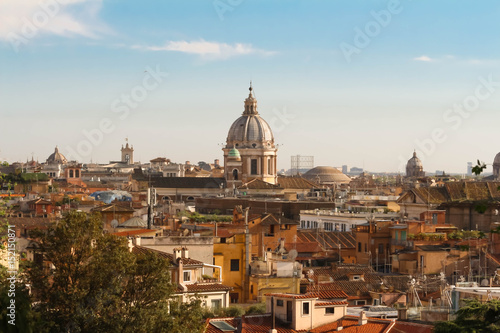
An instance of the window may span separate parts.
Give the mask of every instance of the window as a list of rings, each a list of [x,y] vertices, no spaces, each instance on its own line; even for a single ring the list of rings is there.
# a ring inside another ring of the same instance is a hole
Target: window
[[[438,214],[437,213],[433,213],[432,216],[432,222],[433,224],[437,224],[438,216]]]
[[[384,244],[380,243],[379,242],[378,250],[378,254],[380,255],[384,254]]]
[[[230,293],[230,297],[231,303],[238,303],[239,298],[239,294],[237,293]]]
[[[365,243],[365,250],[364,248],[365,252],[364,250],[365,253],[368,252],[367,245],[367,243]]]
[[[251,173],[252,175],[256,175],[257,173],[257,159],[251,159]]]
[[[334,314],[335,312],[335,308],[333,307],[328,307],[330,308],[325,308],[325,314]]]
[[[302,302],[302,315],[309,315],[310,307],[310,303],[308,302]]]
[[[362,243],[360,242],[358,242],[358,252],[362,252]]]
[[[79,178],[80,176],[79,172],[81,171],[79,170],[75,170],[75,178]]]
[[[401,240],[404,241],[407,239],[406,230],[402,230],[401,233]]]
[[[366,305],[366,300],[356,300],[355,303],[355,305]]]
[[[238,170],[236,169],[234,169],[232,173],[233,173],[233,178],[234,180],[238,180]]]
[[[226,243],[226,238],[225,237],[221,237],[220,239],[220,243]]]
[[[69,171],[69,178],[73,178],[74,176],[74,171],[75,170],[71,169]]]
[[[268,171],[267,173],[271,175],[272,173],[273,175],[271,168],[271,159],[268,159]]]
[[[239,271],[239,259],[231,259],[230,264],[230,271]]]
[[[276,302],[276,305],[282,307],[284,306],[284,304],[283,300],[278,299]]]
[[[211,308],[214,309],[219,309],[221,304],[221,300],[219,299],[215,300],[211,300]]]
[[[183,274],[183,278],[184,282],[190,282],[191,280],[191,271],[184,271]]]

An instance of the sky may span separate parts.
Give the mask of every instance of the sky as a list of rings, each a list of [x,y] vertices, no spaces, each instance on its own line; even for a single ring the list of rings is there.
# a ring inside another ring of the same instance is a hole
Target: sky
[[[450,1],[263,0],[145,1],[117,0],[1,0],[0,8],[0,160],[11,162],[34,158],[42,162],[58,147],[68,159],[102,163],[120,159],[120,149],[127,139],[134,148],[134,160],[144,162],[159,156],[178,162],[223,160],[222,146],[232,122],[240,116],[252,81],[260,115],[270,124],[278,146],[278,169],[289,169],[291,155],[314,156],[315,165],[356,166],[372,172],[404,171],[405,163],[416,149],[426,171],[466,172],[467,162],[484,161],[489,165],[499,151],[500,71],[500,3],[496,1]]]

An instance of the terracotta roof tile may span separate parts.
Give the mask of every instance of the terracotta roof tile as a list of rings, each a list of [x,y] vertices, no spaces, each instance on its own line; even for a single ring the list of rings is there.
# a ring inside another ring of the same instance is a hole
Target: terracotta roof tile
[[[329,306],[332,305],[348,305],[348,302],[344,301],[338,301],[336,302],[319,302],[315,303],[315,307]]]
[[[350,316],[346,316],[333,323],[323,325],[314,329],[309,332],[314,333],[327,333],[336,332],[338,327],[342,327],[341,332],[352,333],[380,333],[389,332],[389,328],[393,326],[393,322],[390,320],[377,319],[369,318],[367,323],[363,325],[358,325],[358,317]]]
[[[396,321],[394,327],[388,332],[395,333],[432,333],[433,331],[433,327],[432,325],[428,325],[417,323],[400,321]]]
[[[187,292],[193,293],[197,292],[212,291],[219,291],[232,290],[233,288],[229,286],[221,284],[222,283],[197,283],[193,284],[188,284],[184,285],[187,287]],[[183,290],[178,288],[178,291]]]

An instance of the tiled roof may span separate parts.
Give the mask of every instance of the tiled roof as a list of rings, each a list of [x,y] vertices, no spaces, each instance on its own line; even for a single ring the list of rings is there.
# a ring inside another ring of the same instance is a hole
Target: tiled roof
[[[293,220],[283,217],[277,217],[276,215],[272,214],[268,214],[263,217],[261,221],[261,225],[265,226],[268,225],[296,225],[301,224],[297,221]]]
[[[109,204],[101,206],[92,209],[91,211],[94,212],[117,212],[115,213],[124,212],[135,212],[135,210],[131,207],[118,204]]]
[[[279,176],[278,179],[278,183],[282,188],[287,189],[303,189],[320,188],[320,185],[317,184],[302,177],[293,177]]]
[[[172,265],[177,266],[177,262],[174,259],[174,258],[173,254],[167,253],[160,251],[140,246],[134,246],[132,250],[133,253],[155,253],[160,256],[164,258],[169,260]],[[187,266],[196,266],[203,265],[203,262],[189,258],[182,258],[183,265],[186,267]]]
[[[427,325],[418,323],[401,321],[396,321],[395,324],[389,332],[394,333],[432,333],[433,331],[433,326],[431,325]]]
[[[285,248],[290,251],[290,250],[294,249],[299,253],[312,253],[321,252],[322,250],[318,243],[314,242],[306,242],[302,243],[296,242],[298,243],[285,243]]]
[[[438,204],[454,202],[487,200],[496,200],[500,199],[500,192],[497,187],[500,186],[500,182],[447,182],[443,187],[422,187],[409,190],[405,195],[401,196],[398,202],[402,201],[403,197],[409,193],[413,193],[420,198],[423,202],[433,204]]]
[[[214,282],[216,283],[205,283],[185,284],[188,293],[195,293],[213,291],[221,291],[232,290],[233,288],[229,286],[218,283]],[[184,290],[180,287],[178,287],[176,292],[181,292]]]
[[[327,324],[310,330],[311,333],[327,333],[336,332],[339,327],[343,328],[340,332],[351,333],[380,333],[391,332],[389,330],[394,323],[390,320],[377,319],[369,318],[366,324],[362,325],[358,325],[358,317],[346,316],[333,323]]]
[[[316,267],[308,268],[307,271],[312,271],[312,275],[308,273],[308,278],[312,279],[315,283],[311,283],[306,280],[302,284],[306,284],[306,291],[311,292],[317,291],[338,290],[344,291],[350,298],[360,296],[370,297],[369,291],[379,290],[380,286],[382,285],[395,291],[407,291],[409,286],[408,283],[409,279],[408,276],[400,274],[381,275],[377,273],[369,267],[357,264],[343,264],[334,268],[328,267]],[[355,274],[363,275],[364,281],[350,281],[348,276]],[[329,281],[323,283],[320,281]]]
[[[354,249],[356,245],[355,235],[351,232],[319,232],[313,231],[299,230],[297,233],[297,243],[316,243],[324,247],[324,251],[333,250],[338,250],[338,244],[340,243],[342,249]]]
[[[251,180],[250,181],[239,186],[238,187],[239,190],[252,189],[280,189],[280,186],[269,183],[256,178]]]
[[[319,302],[315,303],[315,307],[329,306],[334,305],[348,305],[348,302],[346,301],[339,301],[337,302]]]

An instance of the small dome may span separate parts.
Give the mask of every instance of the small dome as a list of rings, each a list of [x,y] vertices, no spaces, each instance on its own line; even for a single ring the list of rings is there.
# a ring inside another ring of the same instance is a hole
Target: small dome
[[[133,217],[119,225],[119,227],[125,227],[123,228],[131,227],[135,227],[146,228],[147,226],[147,222],[142,219],[138,217]]]
[[[312,181],[322,184],[331,184],[335,183],[340,184],[348,183],[352,180],[336,168],[328,166],[318,166],[306,172],[302,177]]]
[[[65,156],[59,152],[58,148],[56,145],[54,153],[49,156],[46,161],[49,164],[67,164],[67,160]]]
[[[233,159],[240,160],[241,158],[239,151],[235,148],[234,148],[230,150],[228,154],[228,158]]]

